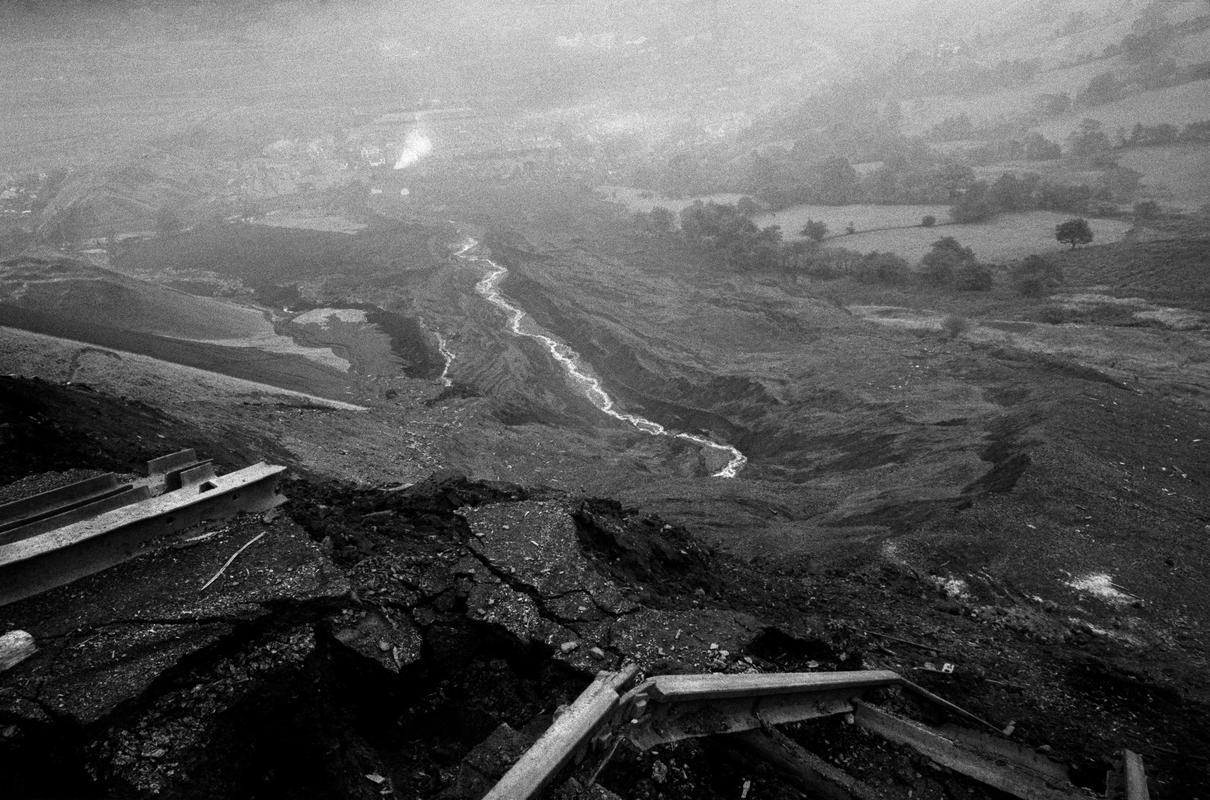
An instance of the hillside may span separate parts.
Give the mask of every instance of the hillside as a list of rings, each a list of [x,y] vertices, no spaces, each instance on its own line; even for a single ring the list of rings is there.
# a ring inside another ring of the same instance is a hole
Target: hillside
[[[1032,762],[1051,779],[1041,797],[1114,797],[1110,774],[1125,750],[1141,756],[1154,798],[1198,798],[1210,793],[1210,594],[1210,235],[1204,3],[1082,0],[626,3],[311,4],[73,3],[61,10],[0,8],[0,86],[14,98],[0,141],[0,504],[106,472],[135,484],[149,459],[189,447],[224,472],[261,461],[285,467],[284,504],[265,513],[221,515],[165,536],[110,569],[0,607],[0,632],[27,630],[39,649],[0,674],[0,792],[14,797],[478,799],[603,671],[737,677],[889,670],[965,711],[940,711],[900,688],[871,690],[875,704]],[[753,756],[725,726],[742,714],[772,730],[745,698],[678,721],[694,736],[643,750],[616,738],[560,771],[549,800],[1003,799],[1006,793],[850,722],[868,712],[834,693],[809,707],[826,716],[776,727],[797,768]],[[624,730],[651,709],[638,701],[614,721]],[[227,501],[202,482],[190,501]]]

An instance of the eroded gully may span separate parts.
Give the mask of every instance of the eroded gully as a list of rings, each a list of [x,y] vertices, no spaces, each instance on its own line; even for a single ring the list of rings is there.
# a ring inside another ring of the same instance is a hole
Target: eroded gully
[[[471,254],[480,242],[469,238],[455,254],[458,258],[477,263],[487,268],[487,272],[475,287],[478,294],[504,312],[508,319],[508,328],[513,335],[530,338],[540,342],[562,368],[572,383],[582,390],[591,403],[602,412],[619,421],[624,422],[649,435],[680,439],[727,455],[729,462],[712,476],[734,479],[747,462],[747,458],[737,448],[695,434],[670,430],[658,423],[642,416],[619,410],[614,400],[606,391],[577,353],[565,344],[547,335],[527,328],[525,322],[528,316],[525,311],[508,300],[499,287],[509,270],[484,256]]]

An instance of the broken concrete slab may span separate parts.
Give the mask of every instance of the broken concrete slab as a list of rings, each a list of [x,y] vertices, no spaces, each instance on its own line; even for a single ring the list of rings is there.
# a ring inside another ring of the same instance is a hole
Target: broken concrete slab
[[[460,510],[476,538],[470,544],[473,553],[512,583],[527,587],[541,597],[551,601],[575,593],[582,593],[603,613],[613,615],[630,613],[639,607],[618,584],[601,574],[584,554],[580,545],[571,511],[563,501],[527,501],[487,505]],[[577,612],[567,617],[575,619]]]
[[[539,642],[552,647],[577,635],[573,632],[544,616],[537,602],[529,596],[513,589],[503,582],[490,576],[478,576],[467,597],[467,614],[473,621],[497,625],[522,642]]]

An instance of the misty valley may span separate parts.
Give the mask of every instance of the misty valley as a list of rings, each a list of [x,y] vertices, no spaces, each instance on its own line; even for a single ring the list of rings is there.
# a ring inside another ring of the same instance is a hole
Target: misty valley
[[[0,796],[19,798],[774,798],[1190,798],[1209,797],[1210,331],[1210,6],[1191,0],[911,0],[686,0],[529,1],[67,0],[0,6],[0,496]]]

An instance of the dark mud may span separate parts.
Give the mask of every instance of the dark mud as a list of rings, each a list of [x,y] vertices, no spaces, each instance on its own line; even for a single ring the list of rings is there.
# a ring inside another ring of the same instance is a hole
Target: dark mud
[[[167,414],[147,404],[129,399],[119,399],[93,390],[85,385],[66,385],[35,379],[0,375],[0,483],[7,483],[29,474],[76,469],[91,469],[124,472],[167,452],[188,448],[203,452],[219,466],[229,469],[243,467],[264,459],[290,466],[294,459],[271,438],[234,424],[218,429],[206,429]]]

